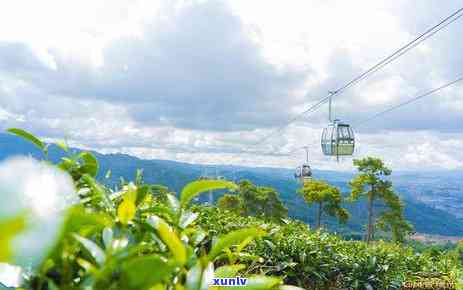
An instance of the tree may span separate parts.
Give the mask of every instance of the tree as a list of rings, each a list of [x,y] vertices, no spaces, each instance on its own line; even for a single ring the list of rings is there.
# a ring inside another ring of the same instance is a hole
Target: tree
[[[224,194],[223,196],[218,199],[217,203],[218,207],[223,209],[227,209],[236,213],[241,214],[243,213],[243,204],[242,200],[238,195],[230,194]]]
[[[377,223],[378,227],[384,231],[390,231],[392,235],[392,239],[396,242],[403,242],[405,238],[408,234],[412,233],[414,229],[412,225],[405,220],[403,216],[404,206],[399,197],[395,193],[390,187],[383,189],[383,199],[385,204],[389,210],[381,214],[378,219]]]
[[[287,217],[288,210],[279,198],[279,194],[275,189],[268,187],[264,187],[256,186],[248,180],[244,180],[239,183],[239,194],[243,202],[244,208],[244,213],[247,215],[260,216],[264,216],[276,219]]]
[[[310,205],[314,203],[318,205],[317,217],[316,222],[316,229],[320,228],[322,216],[324,212],[330,216],[336,216],[341,223],[346,223],[349,217],[349,214],[346,209],[341,207],[342,197],[341,193],[339,189],[330,185],[324,181],[318,180],[313,180],[310,182],[305,183],[303,188],[299,190],[299,194],[301,194],[305,201]]]
[[[393,241],[401,243],[404,242],[406,236],[414,232],[413,226],[403,218],[402,214],[402,210],[391,210],[391,211],[383,213],[379,218],[377,223],[379,228],[385,231],[391,231]]]
[[[363,159],[353,161],[354,167],[355,165],[360,173],[349,183],[352,189],[351,198],[354,201],[366,196],[367,198],[368,220],[367,231],[365,239],[367,243],[374,239],[375,223],[374,203],[377,199],[382,201],[387,209],[381,213],[378,220],[378,224],[380,228],[391,231],[395,240],[402,240],[405,234],[412,230],[411,225],[406,222],[403,216],[403,205],[397,195],[392,188],[392,183],[385,178],[391,175],[392,171],[386,167],[380,158],[367,157]]]
[[[275,189],[268,187],[261,187],[253,184],[248,180],[242,180],[239,184],[238,195],[233,195],[227,194],[220,198],[218,202],[219,207],[231,210],[236,211],[243,215],[260,216],[268,217],[272,219],[278,219],[287,217],[288,210],[280,199],[278,193]]]

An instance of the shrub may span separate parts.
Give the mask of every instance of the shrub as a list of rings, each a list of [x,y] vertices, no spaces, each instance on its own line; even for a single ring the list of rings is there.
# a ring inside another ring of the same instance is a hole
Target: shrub
[[[292,220],[285,219],[283,223],[278,223],[262,220],[256,217],[241,217],[232,212],[210,207],[198,206],[193,210],[199,214],[198,221],[202,228],[215,235],[247,227],[259,227],[267,230],[269,234],[264,237],[253,242],[245,255],[238,256],[237,260],[248,265],[248,271],[255,274],[275,275],[283,278],[286,283],[293,284],[308,289],[400,289],[403,282],[416,280],[424,273],[438,275],[441,279],[456,282],[461,275],[461,265],[458,260],[458,256],[447,252],[431,253],[416,253],[413,248],[397,244],[380,241],[369,244],[359,241],[347,241],[337,236],[321,231],[311,231],[306,224]]]

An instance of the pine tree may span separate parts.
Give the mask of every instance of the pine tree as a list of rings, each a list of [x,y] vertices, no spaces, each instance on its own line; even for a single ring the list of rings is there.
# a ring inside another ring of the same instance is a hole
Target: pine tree
[[[403,205],[398,196],[394,191],[392,187],[392,183],[385,178],[391,175],[392,171],[386,167],[381,159],[371,157],[367,157],[363,159],[353,161],[354,165],[358,168],[359,173],[350,183],[352,190],[351,195],[351,199],[355,201],[363,197],[367,196],[368,222],[367,231],[365,239],[367,243],[374,240],[375,228],[376,223],[381,229],[391,231],[394,239],[398,241],[402,241],[406,234],[412,231],[412,226],[403,218]],[[382,200],[387,209],[379,214],[377,221],[375,217],[374,204],[375,200]]]

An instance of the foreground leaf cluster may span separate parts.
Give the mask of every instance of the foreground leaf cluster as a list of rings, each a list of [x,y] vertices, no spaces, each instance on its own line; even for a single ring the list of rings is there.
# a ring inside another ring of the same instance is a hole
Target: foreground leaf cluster
[[[68,173],[72,177],[81,201],[65,211],[66,217],[54,246],[38,268],[23,269],[25,275],[24,288],[31,289],[150,289],[200,290],[221,288],[212,284],[213,278],[218,277],[244,276],[245,265],[234,262],[225,263],[219,259],[224,252],[234,255],[244,254],[247,245],[254,239],[258,239],[267,234],[263,229],[256,227],[248,227],[217,235],[210,234],[197,225],[198,214],[191,211],[191,200],[203,192],[214,190],[234,190],[238,187],[234,183],[223,180],[200,180],[189,183],[178,196],[161,186],[143,183],[142,171],[138,171],[133,182],[122,180],[116,188],[109,188],[95,178],[100,175],[98,162],[91,152],[71,152],[64,143],[59,143],[58,147],[66,154],[55,166]],[[280,278],[261,275],[246,275],[247,285],[239,288],[244,290],[277,289],[283,285]],[[11,251],[11,243],[21,226],[4,226],[2,235],[8,238],[0,239],[0,253]],[[50,146],[31,134],[20,129],[10,129],[9,132],[33,143],[43,152],[47,163],[48,146]],[[0,261],[14,264],[13,255],[0,255]],[[17,225],[11,221],[0,221],[0,225]]]

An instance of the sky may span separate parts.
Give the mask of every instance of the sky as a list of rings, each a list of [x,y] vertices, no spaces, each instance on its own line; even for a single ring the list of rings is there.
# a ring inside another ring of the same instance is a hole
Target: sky
[[[305,154],[301,147],[308,146],[312,168],[351,171],[353,158],[343,158],[339,163],[321,153],[320,136],[329,119],[327,105],[295,122],[257,146],[253,145],[322,98],[331,90],[335,90],[389,54],[461,7],[461,1],[350,1],[336,0],[267,1],[249,0],[212,1],[162,1],[122,0],[100,1],[17,0],[2,4],[0,12],[0,129],[15,127],[24,128],[47,140],[67,139],[70,145],[106,153],[121,152],[148,159],[166,159],[196,163],[286,167],[295,167],[305,160]],[[335,117],[352,124],[356,134],[357,144],[354,158],[369,156],[381,157],[393,170],[463,170],[463,84],[456,85],[357,127],[358,123],[379,112],[463,75],[463,17],[380,71],[333,99]]]

